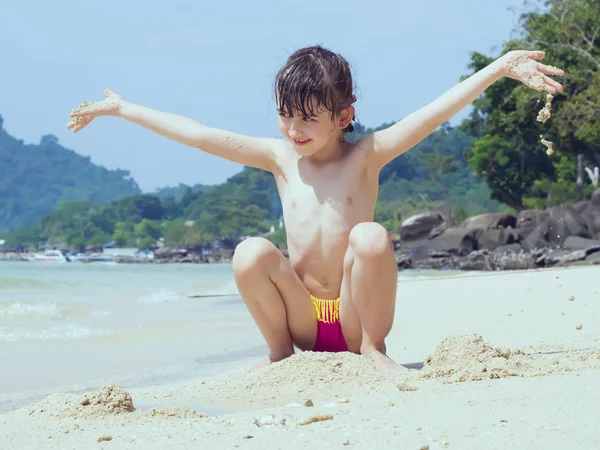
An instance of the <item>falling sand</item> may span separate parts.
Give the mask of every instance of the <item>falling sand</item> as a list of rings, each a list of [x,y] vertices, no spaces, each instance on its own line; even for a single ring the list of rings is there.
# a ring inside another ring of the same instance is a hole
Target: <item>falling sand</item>
[[[542,144],[547,147],[547,151],[546,152],[548,156],[551,156],[553,153],[554,152],[553,147],[553,142],[545,140],[542,135],[540,135],[540,139]]]
[[[543,123],[544,123],[551,117],[551,113],[552,105],[551,105],[553,98],[554,98],[552,94],[547,94],[546,98],[546,102],[544,106],[539,112],[537,117],[537,121]]]

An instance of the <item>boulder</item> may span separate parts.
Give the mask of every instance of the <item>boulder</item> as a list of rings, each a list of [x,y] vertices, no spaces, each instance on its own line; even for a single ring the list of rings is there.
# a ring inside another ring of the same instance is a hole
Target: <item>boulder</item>
[[[442,234],[450,227],[450,223],[448,222],[444,222],[434,228],[433,228],[428,236],[428,239],[432,239]]]
[[[588,200],[586,200],[575,203],[573,206],[578,213],[579,211],[580,215],[584,210],[588,208],[588,206],[592,203]]]
[[[535,228],[542,224],[546,222],[549,216],[546,211],[534,210],[524,210],[518,213],[517,219],[517,223],[516,228]]]
[[[502,245],[511,244],[515,242],[515,237],[512,232],[512,228],[507,229],[502,228],[498,229],[489,229],[483,230],[479,236],[478,235],[477,245],[479,249],[486,249],[493,250]]]
[[[476,228],[471,228],[453,227],[447,229],[444,233],[428,241],[428,248],[432,250],[443,251],[450,251],[454,253],[462,255],[478,249],[477,244],[479,236],[483,230]]]
[[[573,250],[583,250],[594,247],[600,246],[600,240],[583,238],[578,236],[569,236],[563,243],[562,248]]]
[[[581,216],[585,221],[588,227],[588,230],[592,238],[600,239],[600,207],[596,207],[591,201],[587,208],[581,212]]]
[[[558,205],[547,209],[549,216],[547,223],[548,227],[546,240],[551,244],[558,245],[562,245],[566,238],[570,236],[591,237],[588,226],[585,219],[580,215],[572,205]]]
[[[564,252],[557,252],[545,254],[541,256],[535,261],[538,266],[559,266],[578,261],[586,260],[588,256],[600,252],[600,246],[593,247],[582,250],[578,250],[566,253]]]
[[[420,239],[427,238],[433,229],[446,221],[446,218],[441,213],[435,212],[427,212],[429,213],[418,214],[407,219],[402,223],[400,233],[400,239],[403,241],[419,240]]]
[[[531,250],[548,247],[549,243],[546,239],[546,234],[543,229],[538,227],[539,228],[531,228],[531,232],[521,241],[522,248],[526,250]]]
[[[600,188],[598,188],[592,193],[591,198],[591,204],[595,206],[596,208],[600,208]]]
[[[497,213],[491,213],[489,214],[484,214],[468,218],[461,224],[461,227],[466,228],[479,228],[485,230],[497,229],[501,227],[507,228],[510,227],[515,228],[517,223],[517,218],[513,215]]]

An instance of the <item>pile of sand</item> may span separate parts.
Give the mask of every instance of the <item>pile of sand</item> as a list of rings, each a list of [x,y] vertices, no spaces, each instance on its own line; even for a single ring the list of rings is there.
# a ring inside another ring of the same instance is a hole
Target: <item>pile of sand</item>
[[[426,359],[424,367],[420,374],[420,378],[431,379],[437,379],[446,383],[475,381],[515,376],[524,377],[531,377],[572,372],[574,371],[600,368],[600,351],[596,349],[571,350],[567,349],[558,349],[542,351],[536,351],[526,354],[519,349],[512,350],[493,347],[479,335],[467,335],[451,336],[441,341],[436,348],[435,352]]]
[[[475,381],[521,375],[531,368],[527,359],[522,351],[518,350],[513,351],[494,347],[484,341],[481,335],[461,335],[446,338],[438,344],[434,353],[427,357],[424,368],[421,374],[422,378],[431,378],[440,379],[445,382],[456,382]]]
[[[59,418],[70,417],[100,417],[130,413],[135,411],[131,395],[126,390],[122,389],[119,385],[107,383],[99,389],[90,393],[86,393],[83,397],[72,394],[55,394],[47,397],[43,400],[33,406],[30,414],[38,413]]]
[[[119,385],[107,383],[98,390],[85,395],[77,409],[81,413],[96,415],[119,414],[135,411],[131,395],[126,390],[122,389]]]
[[[195,387],[195,394],[207,401],[244,407],[263,407],[294,403],[304,403],[310,400],[316,404],[330,402],[349,396],[394,390],[398,390],[397,385],[406,378],[406,374],[393,374],[380,371],[375,368],[370,360],[362,356],[351,353],[327,353],[303,352],[294,355],[282,361],[252,370],[248,369],[232,372],[206,381]]]

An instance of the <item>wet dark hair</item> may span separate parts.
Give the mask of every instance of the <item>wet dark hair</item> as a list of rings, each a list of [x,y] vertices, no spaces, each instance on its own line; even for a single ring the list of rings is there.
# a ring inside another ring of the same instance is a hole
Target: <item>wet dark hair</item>
[[[320,46],[313,46],[300,49],[291,55],[284,66],[280,69],[275,78],[274,88],[278,110],[291,114],[295,110],[301,112],[303,116],[311,117],[316,115],[317,111],[323,108],[331,112],[332,120],[342,109],[352,105],[356,100],[353,91],[353,82],[349,64],[342,56]],[[351,133],[354,129],[351,122],[343,131]]]

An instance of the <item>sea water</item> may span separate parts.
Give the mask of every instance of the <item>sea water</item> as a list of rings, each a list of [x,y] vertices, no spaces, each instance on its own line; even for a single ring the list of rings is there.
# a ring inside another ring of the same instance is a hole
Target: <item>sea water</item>
[[[107,381],[128,383],[134,385],[157,383],[218,372],[226,363],[263,359],[268,353],[264,341],[238,293],[230,264],[153,264],[0,262],[0,411],[18,406],[28,399],[34,399],[53,392],[81,390]],[[433,276],[426,273],[400,272],[400,282]]]

